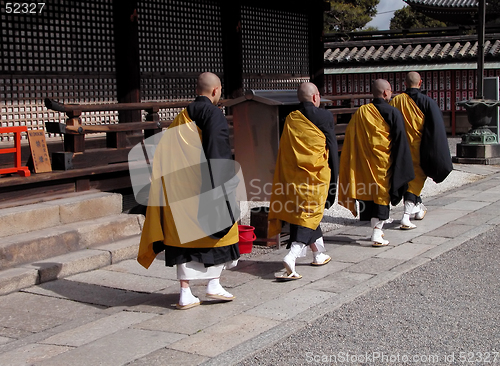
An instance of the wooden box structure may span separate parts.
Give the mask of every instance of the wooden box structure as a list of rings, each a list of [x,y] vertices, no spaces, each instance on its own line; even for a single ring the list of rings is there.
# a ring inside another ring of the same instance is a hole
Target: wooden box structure
[[[241,96],[246,89],[294,89],[303,81],[312,80],[321,87],[323,63],[322,25],[324,0],[313,0],[306,4],[281,0],[271,2],[260,0],[186,0],[155,1],[151,0],[99,0],[88,2],[53,0],[33,15],[9,12],[4,1],[0,1],[0,14],[2,18],[0,72],[0,127],[24,125],[29,129],[43,129],[46,122],[66,123],[69,116],[56,110],[46,108],[43,100],[47,98],[62,104],[101,104],[159,102],[188,102],[195,97],[195,81],[200,72],[209,71],[216,73],[222,79],[224,96],[229,99]],[[47,132],[48,151],[77,154],[83,168],[78,168],[73,155],[73,171],[64,175],[55,171],[43,179],[33,176],[21,183],[18,179],[8,184],[9,177],[1,177],[0,185],[8,199],[20,191],[42,193],[53,189],[70,191],[93,188],[109,190],[126,187],[126,167],[119,167],[115,158],[112,164],[88,167],[85,157],[91,148],[107,149],[102,154],[123,154],[117,150],[135,142],[129,133],[123,138],[126,127],[119,127],[115,137],[121,140],[111,140],[113,133],[108,133],[108,142],[103,138],[86,139],[83,147],[81,135],[65,132],[62,152],[59,131]],[[82,127],[134,123],[147,122],[146,110],[96,109],[77,116]],[[171,121],[182,107],[159,109],[158,118],[161,123]],[[54,187],[50,177],[58,177],[59,187]],[[23,145],[22,158],[26,160],[29,153]],[[7,163],[0,156],[0,168]],[[64,166],[67,156],[63,154],[61,158]],[[231,115],[230,109],[224,108],[225,114]],[[8,138],[1,135],[0,142]],[[110,144],[122,147],[109,148]],[[109,175],[121,178],[113,180]],[[100,184],[102,176],[106,184]]]

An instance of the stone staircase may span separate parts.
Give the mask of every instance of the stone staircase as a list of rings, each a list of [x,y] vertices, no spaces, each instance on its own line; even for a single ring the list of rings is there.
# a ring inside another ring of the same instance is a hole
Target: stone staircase
[[[0,208],[0,295],[12,292],[26,287],[109,265],[136,256],[144,217],[140,215],[122,214],[122,195],[97,191],[88,191],[58,196],[46,197],[42,200],[17,206]]]

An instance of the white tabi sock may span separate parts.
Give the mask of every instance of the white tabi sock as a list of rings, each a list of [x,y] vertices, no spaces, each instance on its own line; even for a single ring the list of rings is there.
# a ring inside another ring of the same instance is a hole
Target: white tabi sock
[[[385,220],[381,220],[378,218],[372,218],[371,221],[371,226],[373,229],[371,240],[375,243],[386,245],[390,242],[387,240],[383,239],[383,234],[384,236],[382,229],[384,225]]]
[[[381,219],[374,217],[376,218],[371,218],[371,226],[374,230],[376,228],[382,230],[383,226],[385,222],[385,220],[379,220]]]
[[[181,286],[180,293],[179,305],[184,306],[190,304],[199,302],[199,299],[193,295],[192,294],[190,288],[182,288]]]
[[[405,201],[404,204],[404,212],[403,216],[401,220],[401,225],[406,227],[407,228],[414,228],[417,226],[413,224],[412,224],[410,220],[410,217],[413,212],[414,214],[415,205],[413,202],[409,201]]]
[[[326,261],[329,257],[328,255],[324,253],[326,250],[322,236],[316,240],[314,244],[317,250],[313,252],[313,256],[314,260],[313,263],[322,263]]]
[[[234,296],[228,292],[221,286],[219,278],[214,278],[209,281],[207,285],[206,293],[208,294],[217,295],[222,295],[229,298]]]
[[[294,273],[295,271],[295,262],[298,257],[302,257],[305,256],[306,248],[307,248],[305,244],[304,243],[296,242],[292,242],[289,253],[285,256],[283,260],[285,267],[289,273],[287,274]]]

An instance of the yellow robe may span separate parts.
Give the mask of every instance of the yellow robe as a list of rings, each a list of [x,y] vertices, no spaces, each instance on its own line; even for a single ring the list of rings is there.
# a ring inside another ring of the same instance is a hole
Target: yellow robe
[[[149,200],[137,259],[140,264],[146,268],[150,266],[157,254],[153,251],[153,242],[160,241],[169,246],[192,248],[208,248],[232,245],[238,242],[239,237],[237,223],[235,223],[226,235],[220,239],[205,237],[188,242],[181,242],[172,211],[174,202],[169,203],[167,198],[166,181],[169,188],[168,195],[172,196],[174,192],[177,197],[191,198],[190,206],[198,207],[197,198],[201,191],[201,171],[197,165],[190,166],[186,162],[186,157],[167,143],[166,136],[163,136],[155,151]],[[183,110],[174,120],[169,129],[181,126],[184,130],[178,129],[178,131],[186,131],[191,132],[184,135],[180,132],[174,136],[179,146],[184,145],[185,149],[181,149],[199,157],[201,153],[201,141],[189,140],[195,137],[201,139],[201,132],[188,115],[187,110]],[[187,215],[179,224],[185,227],[196,223],[190,221]],[[185,176],[190,179],[182,179],[182,168],[189,171]],[[177,165],[181,170],[177,170],[178,174],[169,174],[165,173],[175,171]]]
[[[352,117],[346,129],[345,136],[340,159],[339,178],[338,203],[351,211],[353,215],[357,216],[356,200],[372,201],[379,205],[388,205],[391,201],[390,195],[391,179],[392,174],[390,168],[392,163],[391,150],[390,127],[374,105],[370,103],[360,107]]]
[[[408,183],[408,192],[420,197],[420,195],[427,177],[422,168],[420,162],[420,148],[424,124],[425,116],[410,96],[406,93],[402,93],[392,99],[390,103],[391,105],[400,110],[404,117],[406,134],[410,148],[415,176],[413,180]]]
[[[328,162],[328,151],[326,147],[326,138],[323,132],[311,122],[299,111],[294,111],[287,116],[280,142],[273,182],[273,186],[268,217],[269,221],[268,237],[272,237],[280,233],[283,221],[315,230],[320,223],[324,213],[325,202],[327,198],[331,175],[331,171]]]

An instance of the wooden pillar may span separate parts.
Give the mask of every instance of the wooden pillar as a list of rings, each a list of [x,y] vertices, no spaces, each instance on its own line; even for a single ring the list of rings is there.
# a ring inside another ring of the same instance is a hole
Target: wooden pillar
[[[478,39],[477,60],[477,90],[476,99],[484,99],[484,50],[485,28],[485,17],[486,7],[485,0],[479,0],[478,22],[477,29]]]
[[[243,84],[243,57],[241,11],[241,1],[237,0],[221,0],[222,36],[223,62],[224,74],[224,85],[225,98],[235,98],[244,95]]]
[[[115,58],[117,93],[117,98],[119,103],[125,103],[140,102],[140,71],[139,48],[138,21],[138,9],[137,0],[113,0],[114,29],[115,39]],[[141,111],[119,111],[119,122],[137,122],[141,121]]]
[[[329,4],[322,0],[311,0],[307,3],[308,11],[309,46],[309,70],[311,82],[317,86],[322,94],[324,91],[324,47],[323,40],[324,18],[324,12],[329,5]]]

